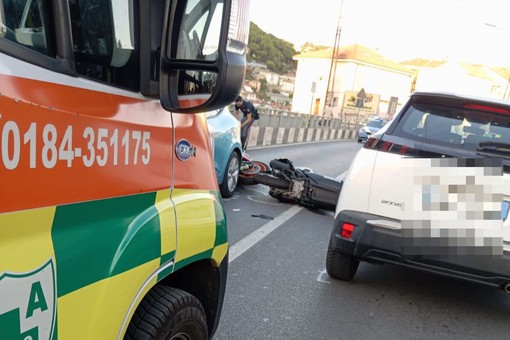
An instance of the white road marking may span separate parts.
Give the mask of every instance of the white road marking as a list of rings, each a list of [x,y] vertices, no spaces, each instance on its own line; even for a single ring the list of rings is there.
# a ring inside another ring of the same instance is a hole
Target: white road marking
[[[250,234],[230,247],[229,254],[229,263],[231,263],[240,256],[268,235],[293,217],[298,213],[304,209],[299,206],[292,206],[274,219],[268,222],[258,229],[254,231]]]
[[[324,277],[328,277],[326,273],[327,273],[325,268],[324,270],[320,272],[317,278],[317,281],[323,283],[331,284],[332,283],[324,278]]]
[[[264,238],[298,213],[303,210],[303,207],[297,206],[292,206],[274,219],[268,222],[229,248],[229,263],[231,263]],[[337,181],[343,179],[348,172],[346,171],[336,177]],[[322,276],[325,271],[318,276],[318,282]],[[319,281],[322,282],[331,283],[327,281]],[[264,203],[268,204],[268,202],[259,202]],[[259,190],[252,190],[255,191]]]

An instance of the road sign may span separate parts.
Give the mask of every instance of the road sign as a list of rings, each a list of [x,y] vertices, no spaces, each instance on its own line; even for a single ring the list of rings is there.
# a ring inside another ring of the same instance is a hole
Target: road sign
[[[356,96],[356,100],[355,104],[356,108],[363,108],[364,106],[364,101],[367,96],[363,87],[357,94]]]

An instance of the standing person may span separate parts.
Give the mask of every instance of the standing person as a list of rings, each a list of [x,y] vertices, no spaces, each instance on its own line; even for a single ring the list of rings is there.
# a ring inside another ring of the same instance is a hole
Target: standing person
[[[241,141],[243,150],[246,150],[250,129],[253,124],[258,118],[258,114],[256,109],[250,101],[244,100],[241,96],[237,96],[235,103],[235,111],[237,112],[239,120],[241,121]],[[242,111],[243,116],[240,115]]]

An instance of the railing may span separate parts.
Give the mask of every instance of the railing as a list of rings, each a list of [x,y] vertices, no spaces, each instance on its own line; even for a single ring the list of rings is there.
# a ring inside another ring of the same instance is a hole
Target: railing
[[[297,113],[281,110],[265,108],[258,108],[258,112],[260,117],[258,121],[255,122],[255,126],[265,127],[269,126],[272,127],[295,128],[313,128],[336,129],[346,129],[348,130],[360,128],[364,124],[358,124],[358,128],[355,121],[351,121],[338,118],[318,116]]]

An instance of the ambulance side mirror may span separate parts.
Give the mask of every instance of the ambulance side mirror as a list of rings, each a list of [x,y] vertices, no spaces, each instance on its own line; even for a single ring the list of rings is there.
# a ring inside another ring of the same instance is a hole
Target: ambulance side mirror
[[[167,110],[184,113],[193,112],[203,112],[221,108],[233,102],[235,98],[239,93],[244,77],[249,25],[248,13],[249,4],[247,0],[167,0],[160,63],[160,79],[159,88],[161,105]]]

